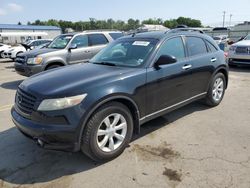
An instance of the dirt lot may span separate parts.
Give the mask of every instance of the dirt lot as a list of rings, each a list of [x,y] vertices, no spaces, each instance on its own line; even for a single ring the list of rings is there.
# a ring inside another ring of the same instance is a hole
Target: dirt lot
[[[0,61],[0,183],[0,187],[27,187],[31,185],[35,187],[124,187],[218,187],[233,187],[250,188],[250,182],[250,68],[238,68],[230,71],[230,83],[224,99],[221,105],[215,108],[208,108],[198,103],[194,103],[148,123],[143,126],[141,135],[134,138],[130,145],[120,157],[108,163],[100,164],[93,162],[80,153],[68,153],[42,150],[31,141],[18,132],[11,120],[10,109],[13,103],[16,88],[25,78],[17,75],[13,68],[13,62]]]

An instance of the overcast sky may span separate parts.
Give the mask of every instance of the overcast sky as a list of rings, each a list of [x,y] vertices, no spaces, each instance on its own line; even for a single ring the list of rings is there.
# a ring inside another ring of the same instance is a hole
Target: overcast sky
[[[160,18],[167,19],[176,18],[180,16],[189,17],[201,20],[204,25],[219,26],[222,22],[222,17],[223,11],[226,11],[226,22],[229,22],[230,13],[232,16],[232,23],[236,23],[244,21],[250,21],[250,0],[209,0],[205,1],[197,0],[186,0],[188,1],[178,0],[171,1],[163,0],[84,0],[27,0],[0,0],[0,23],[10,23],[17,24],[19,21],[25,24],[29,21],[33,22],[37,19],[43,20],[54,19],[59,19],[72,21],[87,20],[90,18],[103,19],[113,18],[115,20],[121,19],[125,21],[130,18],[139,19],[141,20],[149,18]]]

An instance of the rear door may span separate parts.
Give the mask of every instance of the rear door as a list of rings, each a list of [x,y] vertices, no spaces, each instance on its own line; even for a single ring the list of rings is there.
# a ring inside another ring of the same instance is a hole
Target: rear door
[[[214,69],[213,63],[214,64],[215,64],[217,60],[216,56],[214,55],[217,53],[210,52],[206,43],[204,39],[194,36],[187,36],[186,38],[186,42],[187,48],[190,64],[192,64],[192,70],[193,78],[192,83],[193,83],[189,89],[193,96],[206,92],[207,92],[207,87]]]
[[[72,41],[70,45],[68,46],[75,45],[78,47],[76,49],[72,49],[68,51],[68,58],[67,60],[69,64],[72,64],[86,62],[91,58],[91,55],[89,51],[88,38],[88,36],[86,35],[77,35]]]
[[[95,55],[106,46],[109,42],[108,39],[104,36],[106,35],[99,33],[95,33],[97,34],[88,34],[89,45],[88,52],[92,58]]]
[[[147,73],[147,111],[148,117],[153,116],[158,113],[165,111],[165,109],[178,104],[192,97],[192,95],[190,92],[190,87],[192,87],[192,76],[191,71],[192,73],[191,65],[188,58],[187,58],[185,49],[182,37],[176,37],[169,39],[162,44],[157,54],[156,60],[162,55],[171,55],[177,58],[177,62],[173,64],[166,65],[162,65],[158,70],[153,67],[148,68]]]

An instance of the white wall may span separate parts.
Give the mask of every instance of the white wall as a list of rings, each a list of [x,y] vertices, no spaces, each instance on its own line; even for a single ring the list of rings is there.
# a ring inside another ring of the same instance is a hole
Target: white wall
[[[61,34],[61,31],[59,30],[12,30],[2,29],[1,32],[31,32],[45,32],[49,35],[45,36],[41,36],[42,39],[52,39]],[[18,36],[14,37],[12,36],[8,36],[7,38],[3,37],[0,37],[0,42],[4,42],[3,43],[15,45],[16,44],[21,43],[29,37],[27,36],[22,36],[24,37]],[[36,37],[32,37],[32,39],[37,39],[38,37],[38,36]]]

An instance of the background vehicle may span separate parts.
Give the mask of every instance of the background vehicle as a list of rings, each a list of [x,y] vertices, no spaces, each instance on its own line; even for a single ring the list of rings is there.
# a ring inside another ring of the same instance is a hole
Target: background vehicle
[[[47,48],[40,49],[27,52],[19,55],[15,62],[15,66],[16,72],[22,75],[26,76],[30,76],[37,73],[50,69],[57,68],[61,66],[69,65],[73,64],[86,62],[90,59],[102,49],[109,43],[123,35],[123,32],[113,31],[87,31],[81,33],[65,34],[61,35],[54,39]]]
[[[93,159],[99,161],[110,160],[122,153],[130,141],[134,130],[139,133],[141,124],[199,99],[203,99],[208,106],[217,106],[222,101],[228,80],[228,67],[225,61],[224,52],[220,50],[218,46],[210,36],[196,32],[190,32],[185,28],[184,32],[180,29],[176,29],[169,32],[155,32],[143,33],[121,38],[112,43],[91,59],[89,63],[58,69],[39,74],[27,79],[20,85],[16,95],[15,104],[11,111],[13,120],[17,127],[27,136],[37,141],[39,145],[46,148],[78,151],[80,150]]]
[[[227,35],[217,35],[219,36],[214,36],[213,38],[216,42],[218,44],[225,43],[229,41],[229,39]]]
[[[250,65],[250,35],[247,35],[242,41],[235,43],[229,48],[228,59],[228,61],[229,65],[233,66],[236,65]]]
[[[5,58],[9,58],[13,60],[16,58],[17,54],[18,54],[22,53],[26,51],[26,48],[22,47],[24,46],[18,45],[20,46],[15,46],[8,49],[3,52],[3,57]]]
[[[11,58],[12,60],[16,60],[15,59],[17,55],[30,50],[34,49],[40,45],[41,45],[45,43],[51,42],[53,40],[47,39],[39,39],[35,40],[29,40],[29,42],[27,43],[22,44],[18,46],[15,46],[5,50],[3,53],[3,57],[6,58]]]
[[[0,43],[0,58],[4,58],[3,53],[4,51],[9,49],[11,46],[9,45],[5,45],[7,44]]]

